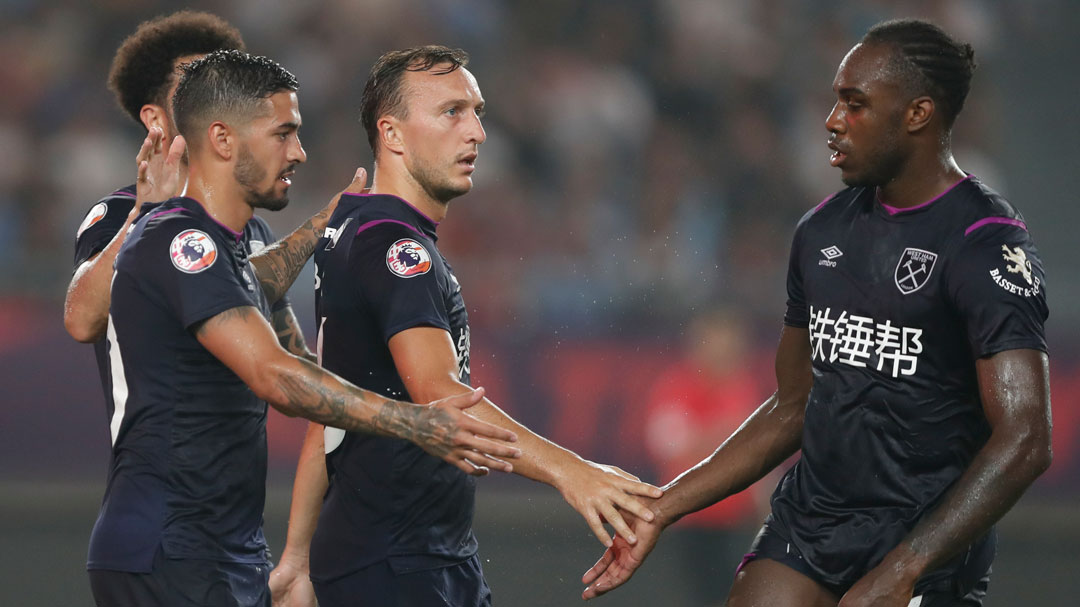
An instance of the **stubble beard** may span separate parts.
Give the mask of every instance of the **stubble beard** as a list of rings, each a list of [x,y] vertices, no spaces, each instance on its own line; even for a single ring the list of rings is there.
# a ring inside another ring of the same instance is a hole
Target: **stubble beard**
[[[467,193],[471,190],[471,184],[464,187],[456,186],[447,178],[441,175],[428,164],[421,162],[415,164],[411,172],[416,181],[429,197],[442,204],[446,204],[451,200]]]
[[[244,190],[245,202],[253,208],[260,208],[272,211],[277,211],[285,208],[289,202],[287,194],[278,197],[274,192],[275,185],[271,185],[269,189],[262,191],[257,190],[257,184],[263,181],[266,177],[267,171],[258,165],[250,151],[246,145],[241,145],[238,152],[237,163],[234,168],[234,178]]]

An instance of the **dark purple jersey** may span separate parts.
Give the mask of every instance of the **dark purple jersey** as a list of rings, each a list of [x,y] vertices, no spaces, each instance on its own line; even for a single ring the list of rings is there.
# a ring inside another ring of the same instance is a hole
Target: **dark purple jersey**
[[[876,199],[875,188],[848,188],[805,215],[796,230],[790,258],[786,325],[809,329],[814,382],[805,411],[801,460],[783,477],[773,496],[770,526],[788,539],[824,581],[842,587],[854,583],[893,549],[927,511],[935,506],[989,438],[989,428],[980,399],[975,369],[976,359],[1011,349],[1046,349],[1043,324],[1047,316],[1044,268],[1021,216],[1006,200],[970,176],[930,202],[906,210],[891,209]],[[985,554],[990,533],[972,548]],[[949,576],[953,562],[927,578]]]
[[[177,197],[148,212],[135,225],[116,258],[106,343],[111,390],[109,394],[112,449],[105,497],[91,537],[88,568],[148,573],[155,554],[160,548],[166,557],[254,563],[266,562],[267,551],[261,527],[265,488],[267,405],[196,339],[193,330],[203,321],[232,308],[252,305],[268,318],[270,310],[247,256],[245,237],[214,221],[196,200]]]
[[[398,399],[410,399],[390,353],[387,341],[399,332],[421,325],[447,330],[456,347],[460,381],[469,383],[469,327],[460,287],[450,267],[436,247],[436,223],[397,197],[382,195],[343,195],[315,251],[319,357],[323,367],[366,389]],[[325,439],[330,483],[311,548],[311,578],[326,582],[384,559],[398,573],[462,562],[477,552],[477,542],[471,530],[474,505],[474,480],[453,466],[427,453],[409,441],[327,428]]]
[[[123,225],[135,202],[135,184],[120,189],[101,199],[88,211],[76,234],[74,268],[78,269],[81,265],[102,251],[112,240]],[[277,242],[273,232],[262,218],[253,216],[246,226],[243,235],[246,251],[253,256],[270,244]],[[94,343],[95,354],[102,386],[108,403],[107,418],[112,418],[111,401],[108,397],[112,389],[108,370],[107,353],[104,338]],[[286,296],[272,304],[272,312],[276,313],[291,304]],[[144,205],[140,212],[146,212],[153,205]]]

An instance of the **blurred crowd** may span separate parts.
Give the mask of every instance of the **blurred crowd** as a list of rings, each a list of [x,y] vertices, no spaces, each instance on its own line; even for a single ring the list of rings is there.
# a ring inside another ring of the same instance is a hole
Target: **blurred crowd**
[[[528,374],[497,359],[498,352],[521,361],[520,345],[544,341],[554,351],[548,362],[568,353],[588,360],[587,349],[558,348],[566,340],[588,339],[602,357],[607,339],[656,345],[643,369],[681,348],[693,322],[721,306],[738,318],[750,360],[772,351],[784,311],[788,246],[797,219],[842,184],[827,162],[825,118],[833,102],[831,83],[837,63],[869,26],[887,17],[928,17],[975,46],[982,65],[954,137],[959,164],[1007,193],[1010,174],[993,160],[1003,147],[1003,102],[994,74],[1017,41],[1038,38],[1040,23],[1069,8],[1066,0],[1023,1],[591,0],[508,1],[500,0],[258,0],[173,2],[133,0],[1,0],[0,5],[0,83],[0,289],[0,309],[15,310],[21,301],[60,302],[70,275],[74,233],[83,215],[98,198],[134,180],[134,158],[143,131],[119,110],[104,84],[110,60],[119,43],[144,19],[182,8],[214,11],[240,28],[251,52],[272,56],[299,77],[303,140],[309,159],[295,177],[290,208],[266,218],[280,234],[290,230],[347,183],[356,165],[371,167],[371,156],[359,119],[359,96],[370,65],[383,51],[433,42],[466,49],[487,104],[487,141],[480,150],[474,192],[453,202],[439,241],[465,289],[481,381],[521,383],[507,393],[529,392]],[[312,307],[309,281],[293,288],[294,304],[306,323]],[[555,429],[555,413],[526,420]],[[0,344],[18,327],[0,321]],[[768,392],[768,364],[759,375]]]

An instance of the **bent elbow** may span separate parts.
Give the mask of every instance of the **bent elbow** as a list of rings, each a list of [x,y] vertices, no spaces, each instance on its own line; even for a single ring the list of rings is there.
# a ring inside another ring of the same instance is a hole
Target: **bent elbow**
[[[73,313],[66,311],[64,317],[64,325],[66,330],[72,338],[81,343],[93,343],[101,339],[104,333],[101,329],[79,319]]]

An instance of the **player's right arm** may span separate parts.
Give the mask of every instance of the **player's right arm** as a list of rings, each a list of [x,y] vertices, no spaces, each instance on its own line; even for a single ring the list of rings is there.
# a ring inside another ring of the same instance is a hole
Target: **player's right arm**
[[[177,137],[170,146],[168,154],[163,153],[163,131],[158,127],[151,127],[136,158],[138,176],[136,186],[136,202],[123,223],[109,242],[100,252],[89,257],[79,265],[73,275],[66,294],[64,309],[64,325],[69,334],[79,342],[88,343],[97,341],[103,337],[107,326],[110,303],[110,287],[114,262],[132,224],[137,219],[142,202],[161,202],[173,196],[179,186],[179,164],[184,148],[183,137]]]
[[[659,490],[614,467],[595,464],[529,430],[486,398],[480,401],[471,412],[478,418],[513,432],[520,437],[521,458],[516,462],[513,471],[525,477],[545,483],[557,489],[571,506],[581,514],[597,538],[606,545],[611,545],[611,539],[603,526],[604,521],[610,523],[619,535],[636,542],[620,510],[638,516],[651,517],[651,512],[634,496],[659,497]],[[459,370],[454,343],[449,332],[439,327],[417,326],[397,333],[390,338],[388,346],[398,372],[410,396],[421,402],[468,392],[470,388],[459,380]]]
[[[287,415],[304,417],[310,420],[349,431],[365,432],[409,440],[428,452],[467,472],[474,472],[472,463],[507,471],[511,465],[497,458],[518,457],[519,450],[496,441],[517,441],[515,433],[466,415],[462,410],[476,404],[483,396],[482,389],[444,399],[430,405],[418,405],[386,398],[354,386],[308,361],[290,354],[281,347],[272,328],[253,306],[239,306],[222,311],[197,325],[195,335],[200,343],[247,384],[257,396]]]
[[[679,476],[664,487],[664,495],[650,506],[656,517],[650,523],[639,518],[634,521],[634,530],[638,538],[638,544],[633,547],[619,539],[583,577],[583,583],[588,585],[582,598],[589,599],[603,594],[628,581],[655,545],[663,529],[686,515],[709,506],[750,486],[800,449],[805,408],[812,383],[811,354],[808,329],[785,326],[782,332],[775,363],[778,390],[754,412],[712,455]]]

